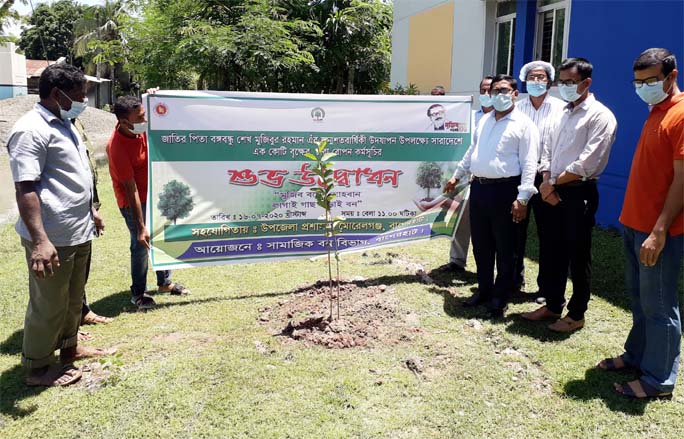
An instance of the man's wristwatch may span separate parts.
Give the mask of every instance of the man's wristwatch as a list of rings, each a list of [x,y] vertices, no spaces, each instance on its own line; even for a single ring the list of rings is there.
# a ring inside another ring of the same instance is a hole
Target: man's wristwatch
[[[528,200],[522,199],[517,199],[517,200],[522,206],[526,207],[528,204]]]

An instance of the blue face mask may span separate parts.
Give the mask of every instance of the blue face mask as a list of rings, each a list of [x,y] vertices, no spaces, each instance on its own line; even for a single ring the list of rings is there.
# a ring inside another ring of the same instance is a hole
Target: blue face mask
[[[66,93],[61,90],[59,90],[65,97],[71,101],[71,108],[67,111],[65,110],[58,104],[60,111],[60,117],[64,120],[68,120],[77,118],[87,107],[88,100],[86,97],[83,102],[73,101]]]
[[[513,98],[511,94],[498,94],[492,98],[492,103],[496,111],[500,112],[504,112],[508,110],[512,107],[513,103]]]
[[[480,94],[479,99],[480,105],[483,107],[491,107],[492,105],[492,99],[490,95],[486,94]]]
[[[646,103],[650,105],[655,105],[665,100],[669,95],[669,93],[666,93],[663,89],[663,85],[664,81],[659,81],[652,85],[644,84],[639,88],[636,88],[635,90],[638,96]]]
[[[559,91],[562,98],[564,100],[567,102],[574,102],[578,100],[582,95],[577,92],[578,84],[570,85],[565,85],[561,84],[559,87]]]
[[[547,91],[547,87],[546,83],[541,83],[537,82],[527,81],[526,83],[528,94],[534,97],[538,97],[546,93]]]

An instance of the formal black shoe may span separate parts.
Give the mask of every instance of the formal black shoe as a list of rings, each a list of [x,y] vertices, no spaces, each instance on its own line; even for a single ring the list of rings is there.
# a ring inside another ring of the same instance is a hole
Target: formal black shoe
[[[474,307],[489,302],[490,298],[489,296],[481,294],[480,292],[475,292],[470,298],[466,299],[463,303],[463,307]]]
[[[500,307],[487,306],[487,313],[486,317],[490,319],[492,319],[503,318],[508,308],[507,304],[506,306]]]
[[[460,265],[455,262],[450,262],[447,267],[449,271],[456,273],[461,273],[465,271],[465,267],[464,267]]]

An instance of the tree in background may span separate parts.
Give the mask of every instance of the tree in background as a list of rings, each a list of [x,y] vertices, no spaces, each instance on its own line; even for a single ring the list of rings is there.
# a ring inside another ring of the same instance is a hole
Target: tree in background
[[[74,25],[86,8],[72,0],[60,0],[50,4],[42,3],[37,6],[27,21],[30,27],[24,27],[18,42],[19,46],[24,52],[27,59],[41,59],[56,60],[61,57],[66,57],[72,64],[74,60],[72,49],[74,41]]]
[[[118,19],[124,11],[124,5],[122,0],[106,0],[104,4],[86,7],[83,14],[74,24],[74,32],[75,36],[73,50],[75,56],[85,58],[88,64],[92,63],[95,69],[94,74],[99,78],[104,76],[114,80],[112,70],[115,65],[124,62],[124,49],[120,39]],[[109,67],[108,71],[104,71],[106,67]]]
[[[0,43],[7,41],[14,41],[17,39],[14,37],[8,36],[4,34],[7,25],[12,21],[16,21],[21,20],[21,17],[13,8],[17,2],[18,3],[26,4],[26,0],[19,0],[18,2],[15,0],[0,0]]]
[[[169,220],[176,224],[177,219],[182,219],[188,217],[194,207],[194,202],[191,196],[190,187],[183,183],[176,180],[172,180],[163,186],[161,194],[159,196],[159,201],[157,206],[163,216]]]
[[[265,0],[150,0],[139,3],[138,14],[130,14],[121,31],[128,50],[127,67],[140,76],[145,87],[158,85],[164,88],[202,88],[226,90],[331,93],[377,93],[387,81],[389,75],[392,4],[378,0]]]

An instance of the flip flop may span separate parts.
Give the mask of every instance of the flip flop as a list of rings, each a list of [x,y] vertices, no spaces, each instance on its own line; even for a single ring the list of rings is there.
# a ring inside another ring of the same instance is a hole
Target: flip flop
[[[627,363],[623,360],[622,356],[617,356],[619,357],[606,358],[600,361],[596,366],[599,369],[605,371],[615,371],[619,372],[628,371],[639,371],[639,368],[633,366]]]
[[[81,379],[83,372],[72,364],[63,365],[57,364],[49,367],[43,375],[37,376],[28,376],[25,380],[26,385],[30,387],[54,387],[67,386],[75,383]]]
[[[162,290],[161,287],[158,289],[158,293],[167,293],[167,292],[172,295],[186,295],[190,294],[190,290],[181,284],[176,282],[177,283],[174,283],[170,284],[171,288]]]
[[[614,383],[614,388],[617,393],[625,397],[632,399],[646,400],[649,399],[672,399],[672,392],[663,392],[646,383],[640,379],[632,381],[622,384]]]
[[[78,332],[77,339],[79,341],[89,341],[95,338],[94,337],[92,334],[91,334],[87,332],[79,330]]]

